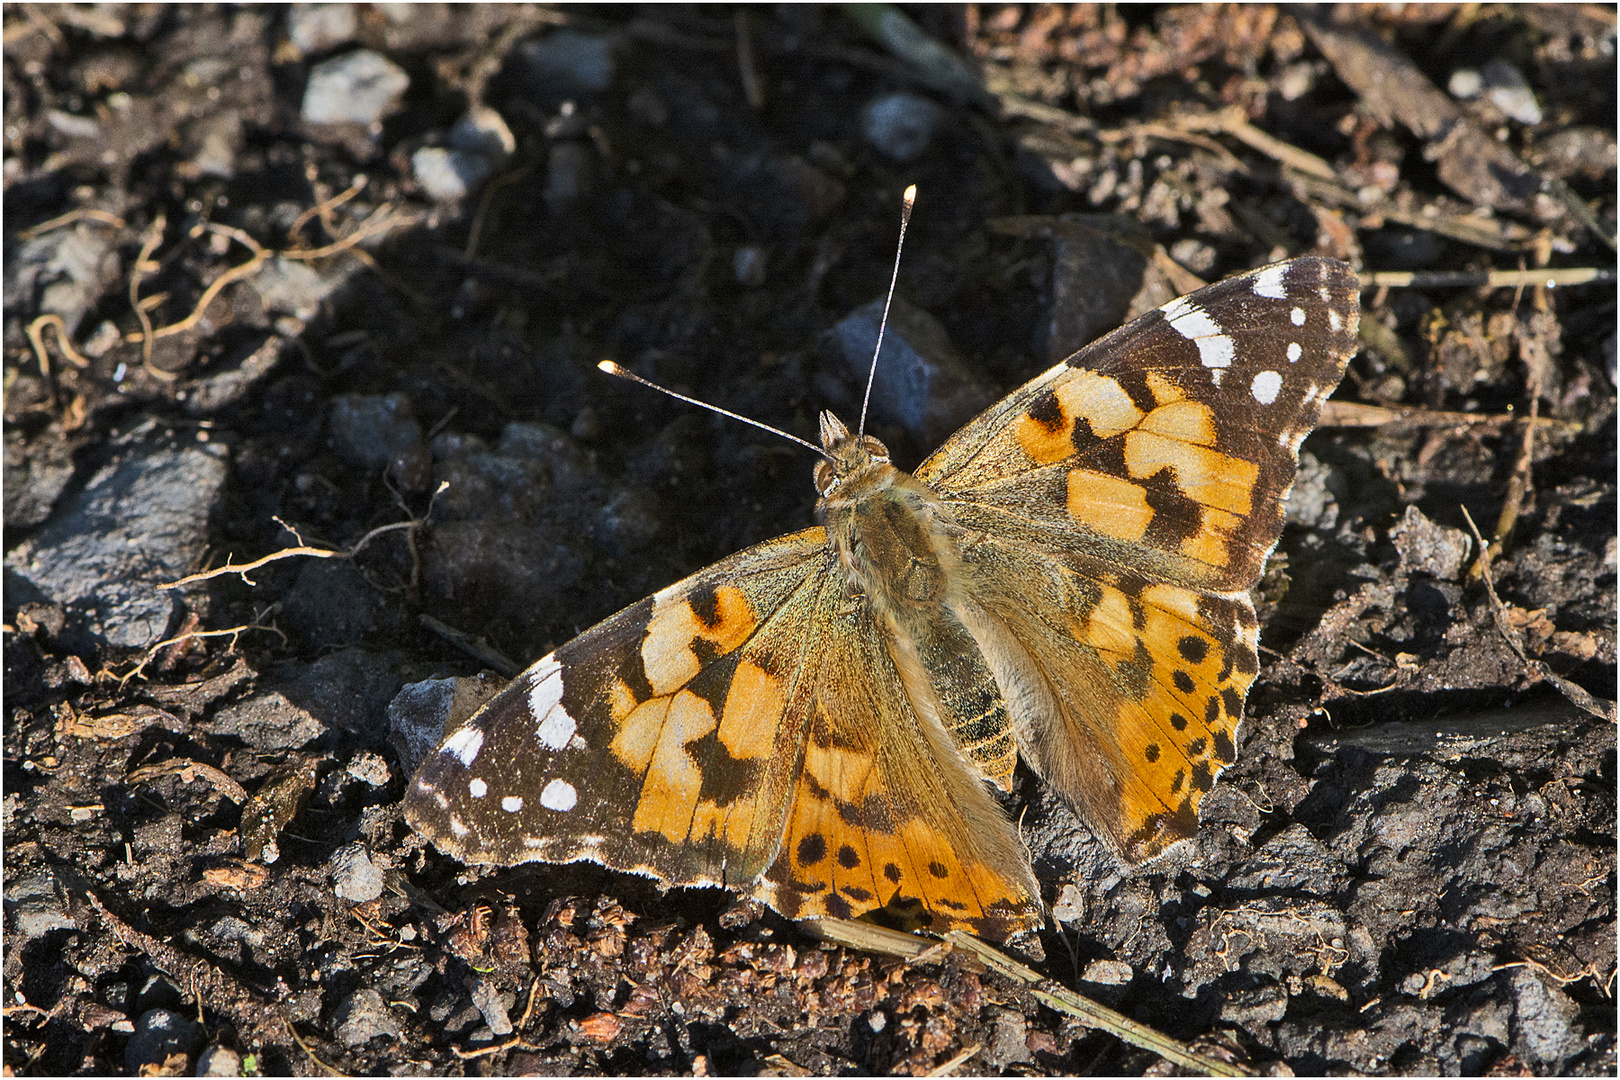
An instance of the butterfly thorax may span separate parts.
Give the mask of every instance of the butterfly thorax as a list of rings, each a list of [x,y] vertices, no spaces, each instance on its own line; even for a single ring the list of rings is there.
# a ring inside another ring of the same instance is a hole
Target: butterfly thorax
[[[823,443],[830,460],[819,463],[815,477],[821,495],[816,518],[827,528],[829,548],[838,558],[847,576],[850,596],[864,598],[884,621],[906,623],[930,618],[945,600],[952,569],[959,563],[950,515],[938,498],[927,486],[891,464],[885,446],[875,438],[852,433],[830,413],[822,414]]]

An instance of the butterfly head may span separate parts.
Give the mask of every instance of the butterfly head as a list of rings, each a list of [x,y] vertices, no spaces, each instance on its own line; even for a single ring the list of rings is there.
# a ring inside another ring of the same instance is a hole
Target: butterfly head
[[[820,418],[820,429],[824,460],[818,462],[814,474],[814,481],[819,494],[825,499],[846,482],[875,468],[889,466],[889,452],[882,442],[873,437],[854,433],[830,411],[823,411]]]

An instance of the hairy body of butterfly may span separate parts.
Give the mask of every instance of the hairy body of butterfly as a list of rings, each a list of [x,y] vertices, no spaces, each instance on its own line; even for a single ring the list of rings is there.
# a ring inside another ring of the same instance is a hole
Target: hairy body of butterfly
[[[1149,859],[1196,832],[1198,802],[1234,755],[1244,697],[1257,672],[1257,625],[1248,595],[1277,539],[1300,444],[1354,351],[1358,306],[1355,276],[1341,263],[1310,257],[1262,269],[1165,305],[1040,375],[965,426],[911,476],[893,466],[881,444],[822,414],[818,526],[745,550],[617,614],[539,661],[425,759],[406,796],[406,819],[442,849],[470,863],[591,860],[673,884],[719,885],[752,894],[792,917],[853,916],[879,909],[920,911],[931,928],[965,927],[994,939],[1039,924],[1039,894],[1018,836],[984,781],[1008,788],[1020,756],[1131,863]]]

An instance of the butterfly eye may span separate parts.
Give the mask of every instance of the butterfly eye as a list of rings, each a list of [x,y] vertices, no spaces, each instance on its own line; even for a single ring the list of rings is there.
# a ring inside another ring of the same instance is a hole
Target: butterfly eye
[[[889,456],[889,452],[884,444],[873,436],[864,436],[863,441],[863,448],[874,460],[887,461]]]
[[[821,461],[816,464],[813,476],[814,483],[819,493],[824,496],[828,494],[835,484],[837,479],[835,470],[831,463],[826,461]]]

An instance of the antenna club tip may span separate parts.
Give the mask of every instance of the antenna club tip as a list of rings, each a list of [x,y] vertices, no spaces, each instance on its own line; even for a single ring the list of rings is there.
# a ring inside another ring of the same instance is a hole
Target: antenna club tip
[[[903,194],[903,201],[908,210],[915,204],[917,192],[917,185],[913,184],[907,187]]]
[[[615,362],[611,360],[602,360],[596,365],[598,369],[608,374],[617,375],[621,373],[623,369]]]

